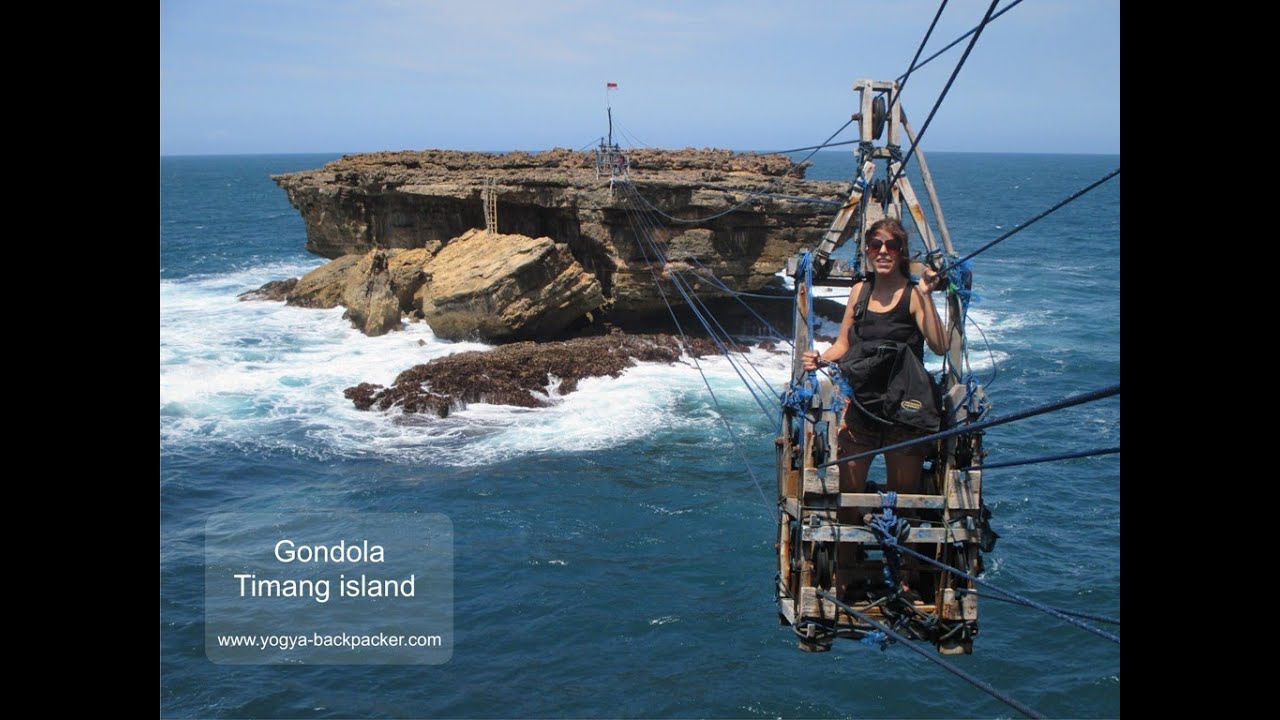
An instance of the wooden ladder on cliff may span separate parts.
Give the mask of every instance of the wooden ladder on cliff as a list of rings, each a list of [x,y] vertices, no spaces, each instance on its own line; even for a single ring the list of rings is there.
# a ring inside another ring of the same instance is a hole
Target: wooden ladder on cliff
[[[496,192],[496,184],[494,178],[485,178],[482,195],[484,216],[486,227],[486,231],[491,234],[497,234],[497,215]]]

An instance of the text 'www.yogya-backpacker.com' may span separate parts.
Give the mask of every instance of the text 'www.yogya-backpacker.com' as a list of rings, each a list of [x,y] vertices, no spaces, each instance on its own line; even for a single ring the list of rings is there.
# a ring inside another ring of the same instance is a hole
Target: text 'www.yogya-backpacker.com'
[[[341,633],[337,634],[312,633],[308,635],[217,635],[218,647],[229,648],[246,648],[262,650],[292,650],[298,648],[346,648],[350,649],[392,647],[413,647],[434,648],[443,647],[443,637],[438,635],[388,635],[384,633],[369,635]]]

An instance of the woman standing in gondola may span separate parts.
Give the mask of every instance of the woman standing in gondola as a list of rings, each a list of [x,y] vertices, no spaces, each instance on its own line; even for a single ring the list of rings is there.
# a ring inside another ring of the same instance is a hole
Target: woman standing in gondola
[[[947,336],[931,294],[941,283],[942,277],[929,268],[917,283],[912,283],[907,231],[896,218],[884,218],[872,224],[865,234],[866,265],[873,273],[870,280],[856,283],[851,289],[839,335],[831,347],[820,353],[809,351],[803,352],[803,366],[807,371],[841,360],[856,342],[888,340],[905,343],[918,361],[923,362],[923,347],[926,341],[932,352],[941,355],[947,351]],[[925,433],[885,422],[863,411],[856,402],[850,402],[838,435],[838,453],[843,457],[906,441]],[[918,445],[885,453],[887,490],[908,493],[918,493],[925,445]],[[872,456],[840,464],[841,492],[865,492]],[[871,284],[864,315],[854,319],[866,282]],[[873,391],[882,391],[886,388],[867,388]]]

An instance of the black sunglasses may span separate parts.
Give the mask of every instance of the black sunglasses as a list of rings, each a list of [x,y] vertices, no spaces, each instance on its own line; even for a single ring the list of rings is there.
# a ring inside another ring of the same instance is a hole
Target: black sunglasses
[[[869,251],[874,252],[878,252],[882,246],[892,253],[900,253],[902,249],[902,244],[900,240],[896,239],[891,239],[886,241],[882,241],[878,239],[871,239],[866,241],[866,246]]]

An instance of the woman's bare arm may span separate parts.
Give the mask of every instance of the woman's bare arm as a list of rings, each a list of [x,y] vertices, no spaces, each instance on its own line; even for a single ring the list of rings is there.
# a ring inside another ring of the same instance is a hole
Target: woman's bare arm
[[[812,370],[817,368],[817,359],[820,358],[829,362],[837,361],[845,355],[849,348],[849,335],[852,327],[855,307],[862,284],[858,283],[852,287],[838,336],[832,346],[820,354],[813,351],[806,351],[803,355],[803,365],[805,370]]]
[[[918,284],[912,289],[913,297],[911,311],[931,351],[939,355],[945,354],[948,348],[948,340],[944,326],[932,298],[932,292],[942,279],[932,269],[926,269]]]

